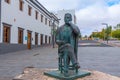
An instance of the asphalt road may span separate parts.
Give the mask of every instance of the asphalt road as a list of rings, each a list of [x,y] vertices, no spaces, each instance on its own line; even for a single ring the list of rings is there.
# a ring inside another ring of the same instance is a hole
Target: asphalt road
[[[79,43],[79,47],[112,47],[112,46],[105,44],[97,42],[99,41],[87,40],[80,40]]]

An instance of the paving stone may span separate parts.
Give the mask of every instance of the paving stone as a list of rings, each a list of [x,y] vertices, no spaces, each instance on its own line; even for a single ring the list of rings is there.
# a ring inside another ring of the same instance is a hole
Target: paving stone
[[[54,71],[52,69],[48,70],[50,69],[42,69],[30,68],[26,68],[24,71],[24,73],[17,76],[12,80],[60,80],[52,77],[49,77],[45,75],[44,76],[44,72],[49,71]],[[81,78],[75,80],[120,80],[120,77],[116,77],[108,74],[102,73],[104,72],[94,71],[88,71],[92,73],[90,74],[92,75]]]
[[[3,77],[13,77],[23,72],[24,68],[28,67],[29,66],[33,66],[33,67],[42,69],[47,68],[51,69],[59,67],[58,66],[58,59],[57,48],[47,47],[40,47],[30,50],[26,50],[12,53],[6,54],[1,54],[0,57],[0,76]],[[120,53],[120,48],[118,47],[79,47],[78,50],[78,59],[82,69],[93,70],[95,70],[110,74],[115,76],[119,76],[120,78],[120,59],[119,61]]]

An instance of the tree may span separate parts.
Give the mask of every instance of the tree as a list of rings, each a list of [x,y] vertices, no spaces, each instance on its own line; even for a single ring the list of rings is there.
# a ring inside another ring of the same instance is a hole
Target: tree
[[[116,29],[112,31],[112,37],[120,39],[120,24],[117,24],[114,28]]]
[[[103,39],[108,39],[108,37],[113,36],[111,34],[112,30],[112,26],[108,26],[106,29],[102,29],[102,31],[98,32],[91,32],[93,33],[89,36],[92,36],[94,38],[99,38],[105,40]]]
[[[120,23],[115,26],[114,25],[114,29],[120,29]]]

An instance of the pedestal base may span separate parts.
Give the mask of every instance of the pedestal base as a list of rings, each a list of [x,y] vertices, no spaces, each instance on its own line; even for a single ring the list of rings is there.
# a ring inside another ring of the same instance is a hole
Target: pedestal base
[[[44,76],[45,75],[59,79],[66,80],[72,80],[83,77],[90,75],[91,73],[86,71],[80,70],[79,69],[78,73],[70,75],[67,77],[66,78],[63,74],[59,73],[61,72],[57,70],[57,71],[44,72]]]

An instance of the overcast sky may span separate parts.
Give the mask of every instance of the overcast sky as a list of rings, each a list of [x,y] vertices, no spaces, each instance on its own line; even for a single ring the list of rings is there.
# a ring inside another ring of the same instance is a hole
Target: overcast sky
[[[90,32],[96,31],[100,31],[101,29],[106,27],[107,26],[100,24],[103,23],[108,23],[106,24],[114,26],[119,23],[120,23],[120,0],[38,0],[44,7],[50,11],[55,11],[55,12],[59,10],[68,9],[66,10],[71,9],[75,9],[76,13],[77,20],[77,24],[79,27],[81,31],[82,35],[89,35],[92,33]]]

